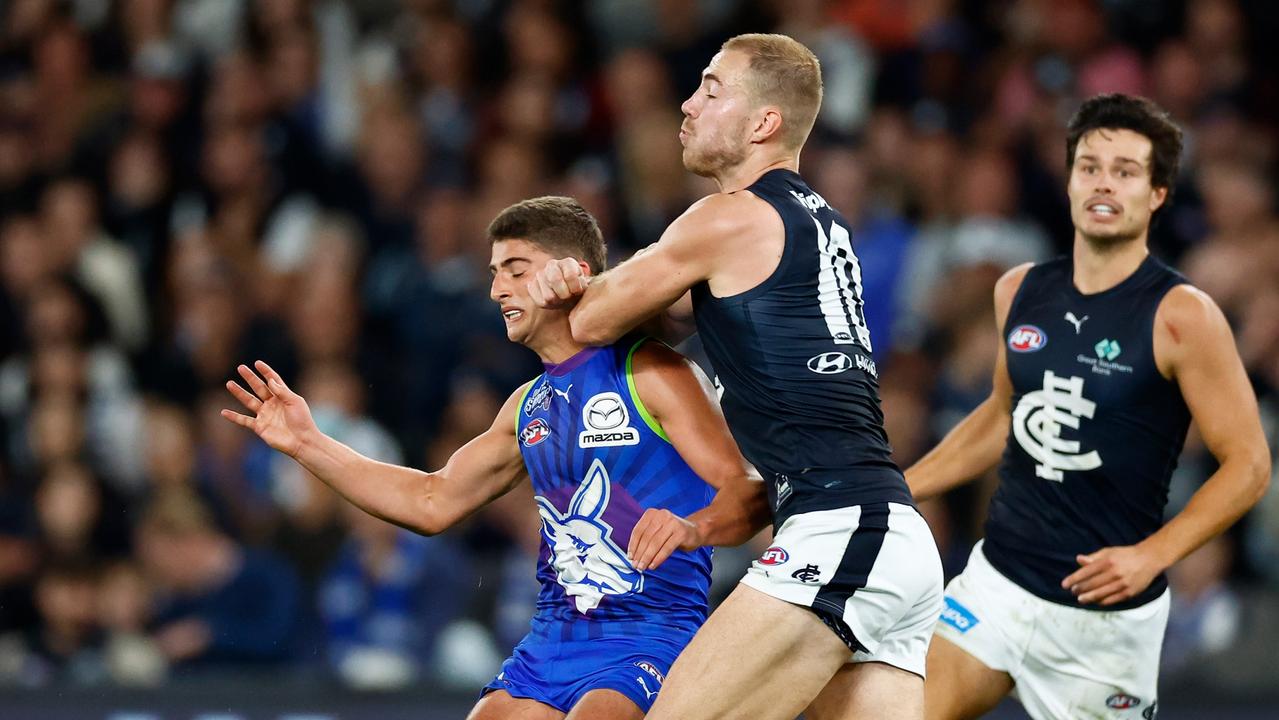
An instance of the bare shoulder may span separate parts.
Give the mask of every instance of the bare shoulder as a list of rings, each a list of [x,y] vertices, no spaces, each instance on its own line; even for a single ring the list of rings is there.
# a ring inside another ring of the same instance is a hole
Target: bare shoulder
[[[1002,325],[1006,319],[1014,297],[1021,286],[1029,270],[1033,267],[1034,263],[1028,262],[1017,266],[1005,272],[996,283],[994,291],[994,301],[997,321]]]
[[[1167,333],[1169,341],[1179,345],[1214,332],[1228,331],[1229,326],[1224,314],[1216,303],[1206,292],[1189,284],[1182,284],[1170,289],[1161,301],[1156,313],[1156,333]]]
[[[697,366],[685,356],[661,342],[650,339],[639,346],[634,352],[631,369],[637,383],[637,389],[643,396],[653,394],[668,394],[685,402],[689,401],[689,394],[709,386],[710,382]],[[643,397],[645,402],[649,402],[649,397]]]
[[[658,375],[689,375],[696,368],[695,364],[685,356],[662,342],[652,339],[648,339],[640,344],[632,356],[632,372],[637,375],[641,374]]]
[[[513,434],[518,423],[520,404],[536,379],[525,382],[517,387],[506,400],[494,421],[493,427],[508,430]]]
[[[704,197],[693,204],[676,222],[696,235],[704,237],[710,235],[718,237],[727,236],[739,237],[743,233],[782,227],[781,218],[769,203],[747,191],[731,193],[717,193]]]

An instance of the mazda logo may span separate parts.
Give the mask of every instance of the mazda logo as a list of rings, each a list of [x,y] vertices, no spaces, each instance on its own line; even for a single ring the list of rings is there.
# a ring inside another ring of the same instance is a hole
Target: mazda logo
[[[626,420],[624,409],[620,402],[612,397],[605,396],[592,402],[586,409],[587,423],[590,427],[599,430],[606,430],[618,427]]]

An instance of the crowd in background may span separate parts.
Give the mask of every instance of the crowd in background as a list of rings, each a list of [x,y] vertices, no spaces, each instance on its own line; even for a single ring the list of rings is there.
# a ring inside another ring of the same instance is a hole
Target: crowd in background
[[[1265,0],[403,0],[8,0],[0,17],[0,685],[149,683],[270,666],[365,687],[398,687],[426,676],[475,688],[524,632],[533,608],[538,522],[528,487],[514,491],[445,536],[420,538],[354,511],[312,476],[218,416],[237,363],[266,359],[308,399],[322,429],[371,457],[433,470],[490,423],[508,393],[541,370],[533,353],[509,343],[488,292],[486,223],[507,204],[542,194],[574,195],[599,219],[614,263],[657,239],[668,222],[714,187],[681,167],[678,107],[723,39],[741,31],[782,31],[808,44],[823,61],[826,101],[800,165],[811,185],[852,222],[889,433],[899,464],[909,465],[988,394],[997,345],[991,298],[994,281],[1008,267],[1070,249],[1063,125],[1083,97],[1107,90],[1147,94],[1186,129],[1187,148],[1172,207],[1160,215],[1150,245],[1224,307],[1259,399],[1272,448],[1279,445],[1279,74],[1279,8]],[[1172,569],[1173,609],[1164,657],[1166,671],[1239,684],[1274,682],[1268,664],[1236,661],[1279,640],[1279,488],[1236,528]],[[952,575],[978,536],[993,477],[924,507]],[[1193,431],[1170,491],[1175,513],[1214,467]],[[717,591],[724,594],[757,548],[717,552]]]

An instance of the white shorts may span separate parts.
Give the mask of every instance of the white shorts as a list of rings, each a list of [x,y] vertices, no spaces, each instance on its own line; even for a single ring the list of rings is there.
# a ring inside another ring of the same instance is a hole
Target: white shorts
[[[964,571],[947,585],[943,612],[936,632],[990,668],[1010,674],[1015,684],[1013,692],[1030,716],[1038,720],[1077,718],[1153,718],[1156,712],[1158,663],[1170,605],[1169,592],[1140,607],[1114,611],[1087,610],[1054,603],[1031,594],[998,572],[985,557],[978,542]]]
[[[815,610],[852,649],[851,662],[883,662],[924,677],[927,650],[942,603],[942,570],[935,542],[927,523],[914,507],[895,503],[877,503],[794,515],[786,519],[775,535],[772,546],[750,567],[741,583],[779,599]]]

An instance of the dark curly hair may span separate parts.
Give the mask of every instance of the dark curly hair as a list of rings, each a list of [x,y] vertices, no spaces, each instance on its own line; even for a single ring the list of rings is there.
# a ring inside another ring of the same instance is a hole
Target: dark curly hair
[[[1095,130],[1108,129],[1127,129],[1148,138],[1152,144],[1151,163],[1151,186],[1168,189],[1168,196],[1164,208],[1170,202],[1178,173],[1183,146],[1182,131],[1158,105],[1143,97],[1116,93],[1095,96],[1085,101],[1069,122],[1067,128],[1067,172],[1073,167],[1077,145],[1083,136]]]

